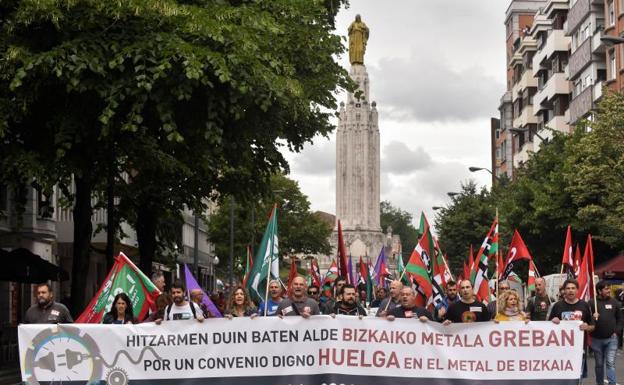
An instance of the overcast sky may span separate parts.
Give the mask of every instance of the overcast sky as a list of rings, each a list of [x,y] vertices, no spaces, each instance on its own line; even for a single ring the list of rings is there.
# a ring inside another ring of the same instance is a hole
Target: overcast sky
[[[350,8],[342,10],[337,19],[337,34],[345,36],[350,24],[359,13],[371,31],[364,60],[369,73],[371,99],[377,102],[381,143],[381,198],[411,213],[416,220],[423,209],[433,222],[433,206],[441,206],[449,203],[447,192],[459,190],[460,184],[472,178],[480,185],[490,185],[490,176],[487,172],[469,173],[468,166],[490,167],[490,117],[498,117],[499,100],[505,88],[505,41],[504,14],[509,1],[503,0],[351,0]],[[319,138],[298,154],[286,154],[291,166],[291,177],[299,182],[301,188],[311,201],[312,209],[335,213],[335,134],[328,139]],[[340,59],[344,67],[348,69],[348,54]],[[346,95],[340,95],[339,101],[346,100]]]

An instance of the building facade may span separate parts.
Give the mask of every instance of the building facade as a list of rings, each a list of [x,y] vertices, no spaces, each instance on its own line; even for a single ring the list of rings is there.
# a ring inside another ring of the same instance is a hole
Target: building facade
[[[623,90],[624,37],[624,0],[566,0],[520,1],[512,0],[506,14],[508,90],[500,100],[500,130],[492,130],[493,160],[492,168],[497,176],[506,175],[513,178],[514,169],[521,166],[535,152],[557,132],[568,133],[582,119],[591,119],[591,114],[602,97],[604,87],[619,92]],[[602,38],[612,36],[611,42]]]

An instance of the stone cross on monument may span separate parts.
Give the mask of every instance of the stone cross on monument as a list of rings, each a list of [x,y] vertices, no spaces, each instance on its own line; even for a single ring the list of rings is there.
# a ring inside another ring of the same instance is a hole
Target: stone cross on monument
[[[347,103],[341,102],[339,112],[339,119],[336,134],[336,219],[341,221],[347,251],[352,255],[354,262],[358,261],[360,256],[367,257],[374,263],[382,247],[392,246],[380,226],[380,137],[378,125],[378,114],[375,101],[371,102],[368,75],[364,62],[364,56],[369,35],[369,30],[358,14],[349,28],[349,40],[350,76],[358,85],[357,91],[348,94]],[[332,246],[336,251],[337,241],[337,226],[332,235]],[[392,251],[388,248],[386,252],[387,261],[394,266]]]

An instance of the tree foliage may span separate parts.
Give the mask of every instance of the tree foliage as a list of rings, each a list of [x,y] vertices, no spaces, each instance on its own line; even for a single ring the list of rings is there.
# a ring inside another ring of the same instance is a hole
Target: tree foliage
[[[118,216],[136,225],[143,254],[153,253],[157,237],[171,233],[164,228],[183,205],[200,210],[206,197],[228,194],[246,198],[267,190],[271,174],[289,168],[280,151],[281,146],[297,152],[317,134],[325,135],[332,130],[328,112],[336,108],[334,95],[338,88],[351,86],[347,74],[335,60],[344,50],[340,37],[332,34],[335,14],[344,0],[190,1],[172,0],[94,1],[30,1],[8,0],[0,2],[0,174],[6,182],[21,184],[35,179],[47,191],[59,184],[74,205],[74,262],[71,295],[76,309],[84,305],[85,270],[90,261],[92,198],[105,191],[106,175],[114,174],[115,194],[121,198]]]
[[[531,155],[528,161],[518,169],[512,181],[505,180],[495,185],[491,191],[462,190],[462,194],[455,198],[449,207],[440,210],[436,223],[441,243],[453,261],[457,258],[464,259],[470,242],[475,245],[481,242],[487,231],[486,225],[492,221],[494,207],[499,209],[501,245],[506,248],[515,228],[520,232],[542,274],[559,272],[567,226],[571,225],[574,241],[583,247],[588,233],[592,233],[596,264],[621,253],[624,249],[624,225],[621,219],[624,214],[624,96],[616,93],[606,93],[590,121],[583,121],[569,134],[555,132],[552,139],[541,146],[540,151]]]
[[[230,238],[230,215],[231,205],[234,204],[234,254],[244,266],[247,245],[253,245],[255,250],[262,239],[271,210],[277,204],[278,212],[279,250],[282,257],[301,253],[305,254],[330,253],[329,237],[333,228],[318,216],[310,211],[310,204],[307,197],[301,192],[297,183],[281,174],[277,174],[271,177],[271,193],[256,202],[243,202],[233,201],[231,197],[225,197],[221,202],[217,211],[209,219],[209,239],[215,244],[216,252],[224,266],[228,266]]]
[[[414,217],[410,213],[392,205],[389,201],[382,201],[380,205],[380,222],[382,230],[385,232],[389,225],[392,229],[392,233],[400,236],[403,251],[403,255],[409,255],[414,248],[418,239],[418,232],[412,222]]]

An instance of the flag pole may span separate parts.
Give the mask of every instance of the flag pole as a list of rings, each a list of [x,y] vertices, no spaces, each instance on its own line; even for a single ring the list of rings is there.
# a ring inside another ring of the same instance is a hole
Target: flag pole
[[[268,266],[267,273],[265,293],[264,310],[264,315],[266,318],[268,311],[268,301],[269,287],[271,271],[273,259],[274,243],[274,238],[272,235],[269,246],[270,250],[270,262]],[[273,211],[272,216],[276,215],[277,203],[274,203]],[[278,262],[279,265],[279,259]],[[275,220],[276,222],[276,217]]]
[[[496,256],[496,279],[495,283],[496,301],[496,312],[498,315],[498,309],[500,304],[498,300],[499,298],[499,282],[500,278],[499,273],[499,266],[498,266],[500,254],[500,239],[499,239]],[[498,208],[496,208],[496,221],[498,227],[499,225],[498,216]],[[498,230],[499,238],[500,236],[500,227]]]

